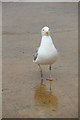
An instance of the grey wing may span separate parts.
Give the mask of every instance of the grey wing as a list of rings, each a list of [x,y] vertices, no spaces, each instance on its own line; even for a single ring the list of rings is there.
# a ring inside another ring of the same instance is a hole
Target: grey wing
[[[36,51],[34,55],[33,54],[34,58],[34,61],[37,59],[39,47],[36,49]]]

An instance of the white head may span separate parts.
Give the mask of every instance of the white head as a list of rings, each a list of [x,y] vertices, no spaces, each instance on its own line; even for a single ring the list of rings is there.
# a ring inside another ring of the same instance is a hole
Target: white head
[[[49,36],[50,34],[49,28],[46,26],[42,28],[41,33],[42,36]]]

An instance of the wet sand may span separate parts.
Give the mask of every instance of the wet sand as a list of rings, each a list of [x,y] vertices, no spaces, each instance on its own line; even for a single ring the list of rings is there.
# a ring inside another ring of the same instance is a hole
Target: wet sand
[[[3,118],[23,118],[74,118],[78,117],[78,51],[78,25],[77,20],[78,22],[77,6],[78,8],[77,3],[3,3],[3,19],[2,17],[3,23],[3,38],[2,42],[3,46],[3,56],[2,54],[3,59],[2,63],[3,71],[2,78],[3,76],[2,86],[3,90],[3,94],[2,96],[3,100],[2,105],[3,111]],[[49,82],[45,80],[49,76],[49,71],[48,66],[42,66],[44,77],[44,85],[41,86],[40,79],[40,74],[38,66],[34,63],[32,62],[33,60],[33,55],[36,49],[40,43],[41,38],[41,34],[40,32],[41,28],[46,25],[49,26],[53,40],[54,43],[59,53],[59,56],[57,61],[52,67],[52,76],[56,78],[57,78],[57,80],[52,82],[52,89],[50,92],[49,87]]]
[[[0,91],[3,91],[2,90],[2,4],[0,2]],[[2,93],[0,92],[0,120],[2,117]]]

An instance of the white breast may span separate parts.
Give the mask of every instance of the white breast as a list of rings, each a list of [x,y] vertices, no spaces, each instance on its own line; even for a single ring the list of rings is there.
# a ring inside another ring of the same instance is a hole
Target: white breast
[[[56,61],[58,53],[57,55],[57,51],[54,45],[50,36],[43,36],[42,38],[40,47],[38,53],[37,61],[35,61],[39,64],[44,64],[44,65],[48,64],[52,64]]]

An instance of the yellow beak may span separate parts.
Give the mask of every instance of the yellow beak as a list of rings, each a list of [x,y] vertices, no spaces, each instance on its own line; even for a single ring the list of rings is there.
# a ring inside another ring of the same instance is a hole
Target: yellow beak
[[[48,31],[46,31],[46,34],[48,34]]]

